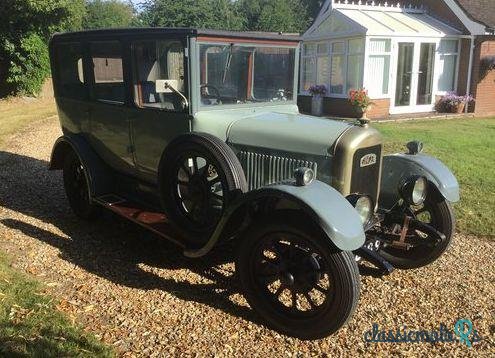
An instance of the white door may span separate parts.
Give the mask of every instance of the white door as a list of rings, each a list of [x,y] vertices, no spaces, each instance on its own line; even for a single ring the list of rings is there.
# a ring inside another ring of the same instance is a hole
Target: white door
[[[434,75],[436,59],[436,50],[438,45],[438,41],[418,40],[413,40],[397,41],[395,48],[395,69],[394,90],[392,93],[392,99],[391,114],[427,112],[434,110]]]

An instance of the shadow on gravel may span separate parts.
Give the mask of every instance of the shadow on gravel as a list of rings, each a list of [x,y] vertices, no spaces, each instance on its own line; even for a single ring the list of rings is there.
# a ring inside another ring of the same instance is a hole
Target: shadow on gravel
[[[64,194],[61,172],[49,172],[47,168],[48,162],[12,153],[0,151],[0,206],[40,220],[58,228],[66,237],[38,227],[23,219],[1,218],[0,223],[10,229],[19,230],[24,234],[58,248],[61,252],[61,258],[70,262],[94,274],[120,285],[146,290],[161,289],[183,300],[199,302],[258,324],[264,324],[250,308],[238,305],[230,300],[229,296],[239,291],[238,284],[233,273],[233,265],[219,267],[232,261],[234,249],[228,245],[219,248],[205,258],[196,260],[185,258],[178,247],[106,211],[102,219],[94,222],[85,222],[78,219],[71,212]],[[162,278],[150,271],[161,268],[171,270],[187,268],[212,283],[195,283]],[[141,265],[146,265],[149,269],[143,269]]]

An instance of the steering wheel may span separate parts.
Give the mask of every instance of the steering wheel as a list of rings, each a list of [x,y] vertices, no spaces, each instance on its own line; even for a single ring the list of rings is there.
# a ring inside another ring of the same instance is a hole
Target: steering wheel
[[[203,84],[200,86],[201,92],[201,97],[204,98],[214,98],[219,104],[221,101],[221,97],[220,92],[217,87],[214,86],[209,84]],[[208,88],[212,90],[213,90],[214,94],[203,95],[203,90]]]

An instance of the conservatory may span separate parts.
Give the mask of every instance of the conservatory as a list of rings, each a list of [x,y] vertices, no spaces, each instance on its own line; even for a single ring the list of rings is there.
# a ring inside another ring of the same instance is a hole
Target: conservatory
[[[382,2],[359,2],[333,0],[326,2],[315,22],[303,36],[303,46],[301,58],[300,105],[306,106],[310,100],[308,89],[313,85],[325,85],[327,89],[325,97],[325,112],[332,115],[353,116],[354,110],[347,101],[349,90],[366,88],[374,104],[369,112],[370,117],[382,117],[391,114],[426,112],[433,111],[438,97],[451,91],[456,91],[460,82],[458,77],[461,60],[462,39],[467,37],[463,32],[441,21],[421,6],[404,6]]]

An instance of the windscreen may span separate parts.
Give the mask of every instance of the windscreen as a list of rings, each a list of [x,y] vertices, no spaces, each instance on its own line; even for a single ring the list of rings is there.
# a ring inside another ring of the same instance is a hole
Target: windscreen
[[[295,48],[255,46],[250,46],[231,44],[220,45],[216,44],[200,44],[201,102],[202,106],[211,106],[271,102],[284,102],[293,100],[295,55]]]

